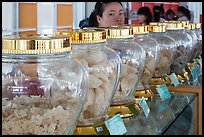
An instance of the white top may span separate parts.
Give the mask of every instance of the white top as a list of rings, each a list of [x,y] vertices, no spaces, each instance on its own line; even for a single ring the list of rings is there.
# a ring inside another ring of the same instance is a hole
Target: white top
[[[185,16],[181,17],[177,20],[182,21],[189,21],[187,17]]]

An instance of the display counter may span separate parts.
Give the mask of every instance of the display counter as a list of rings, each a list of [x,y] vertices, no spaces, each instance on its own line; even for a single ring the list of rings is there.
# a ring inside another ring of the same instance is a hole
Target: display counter
[[[196,109],[193,104],[196,103],[197,105],[198,97],[198,93],[178,92],[171,91],[171,97],[167,99],[162,101],[159,96],[156,96],[152,98],[147,100],[147,103],[150,109],[150,113],[149,114],[146,118],[142,110],[139,114],[140,115],[131,116],[133,117],[123,119],[126,127],[127,131],[124,135],[165,135],[172,135],[174,134],[179,135],[198,134],[198,126],[197,111],[193,110]]]

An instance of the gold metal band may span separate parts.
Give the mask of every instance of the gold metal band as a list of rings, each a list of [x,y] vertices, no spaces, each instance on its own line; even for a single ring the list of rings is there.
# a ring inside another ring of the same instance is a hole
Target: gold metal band
[[[84,29],[74,29],[71,31],[58,31],[55,33],[68,36],[72,37],[71,38],[71,42],[72,44],[83,43],[95,43],[106,42],[107,37],[107,33],[106,30],[102,29],[92,28],[88,28]]]
[[[148,27],[148,31],[151,32],[166,32],[166,26],[164,25],[149,25]]]
[[[196,24],[194,23],[190,23],[188,27],[188,28],[192,30],[196,28]]]
[[[135,26],[137,25],[132,25],[133,30],[133,34],[145,34],[149,33],[148,28],[148,26],[146,25],[139,25]]]
[[[200,28],[201,28],[201,23],[196,23],[195,26],[197,29]]]
[[[36,35],[22,35],[24,36],[16,35],[9,35],[11,36],[6,36],[2,38],[2,53],[11,54],[49,54],[63,52],[70,51],[71,49],[71,39],[68,37],[58,35],[58,36]]]
[[[166,30],[179,30],[184,29],[183,24],[180,22],[161,22],[157,24],[160,25],[165,25],[166,26]]]
[[[122,26],[114,26],[102,28],[105,29],[107,32],[107,38],[131,38],[135,37],[133,35],[133,30],[131,26],[124,25]]]

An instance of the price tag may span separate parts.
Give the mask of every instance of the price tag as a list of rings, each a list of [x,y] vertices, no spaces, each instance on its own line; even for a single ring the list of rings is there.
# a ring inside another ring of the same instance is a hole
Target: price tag
[[[176,75],[174,74],[176,73],[172,73],[170,76],[170,78],[173,83],[175,87],[180,84]]]
[[[202,66],[202,58],[201,58],[197,61],[199,61],[200,66]]]
[[[196,63],[197,62],[194,62],[193,69],[191,71],[192,76],[194,81],[196,81],[198,77],[198,76],[200,73],[201,72]]]
[[[103,125],[102,125],[95,127],[95,132],[96,130],[97,135],[109,135],[109,132],[104,123]]]
[[[161,99],[164,100],[170,97],[171,97],[171,95],[169,91],[168,90],[166,85],[163,85],[161,86],[157,88],[156,88],[159,94]]]
[[[139,102],[139,104],[143,110],[144,113],[146,117],[148,117],[150,110],[147,104],[145,99],[144,98],[143,96],[142,98]]]
[[[122,135],[127,132],[127,130],[123,122],[123,120],[120,116],[120,114],[118,114],[114,116],[106,121],[105,120],[105,124],[110,133],[110,135]]]

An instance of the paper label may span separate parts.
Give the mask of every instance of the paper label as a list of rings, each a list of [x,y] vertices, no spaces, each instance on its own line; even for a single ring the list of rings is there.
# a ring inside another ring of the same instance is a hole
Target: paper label
[[[112,117],[106,121],[105,120],[105,124],[110,133],[110,135],[122,135],[127,132],[127,130],[124,124],[123,120],[120,116],[120,114],[118,114]]]
[[[172,73],[170,76],[170,78],[173,83],[175,87],[180,84],[178,79],[176,75],[174,74],[176,73]]]
[[[198,67],[199,66],[195,63],[197,62],[194,62],[193,69],[191,71],[192,76],[194,81],[196,81],[201,71],[200,70]]]
[[[163,85],[161,86],[157,88],[156,88],[159,94],[161,99],[164,100],[170,97],[171,97],[171,95],[169,91],[168,90],[166,85]]]
[[[202,66],[202,58],[201,58],[197,61],[199,61],[200,66]]]
[[[142,108],[144,113],[146,117],[148,117],[150,110],[147,104],[145,99],[144,98],[143,96],[142,98],[139,102],[140,107]]]

